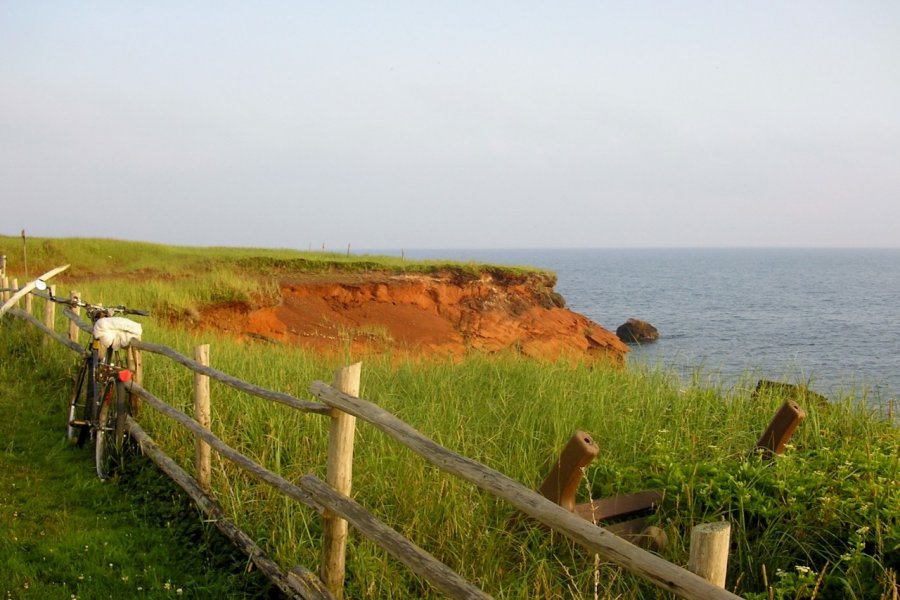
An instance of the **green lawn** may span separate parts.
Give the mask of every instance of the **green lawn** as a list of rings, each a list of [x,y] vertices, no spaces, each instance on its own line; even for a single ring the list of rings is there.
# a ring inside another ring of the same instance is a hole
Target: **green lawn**
[[[150,597],[154,598],[267,598],[269,583],[255,572],[245,573],[246,560],[223,541],[214,527],[204,525],[185,499],[153,469],[136,464],[126,479],[103,483],[94,476],[91,450],[71,447],[65,439],[63,421],[68,372],[57,358],[44,363],[40,343],[15,323],[4,322],[0,327],[0,504],[0,594],[2,598],[69,599]]]

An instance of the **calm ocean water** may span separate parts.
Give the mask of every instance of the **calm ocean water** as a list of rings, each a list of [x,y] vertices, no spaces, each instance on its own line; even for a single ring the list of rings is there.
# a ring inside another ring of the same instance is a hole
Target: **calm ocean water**
[[[543,267],[557,272],[557,290],[567,299],[567,306],[613,331],[630,316],[646,320],[660,329],[660,341],[633,350],[628,359],[672,367],[687,377],[697,372],[730,386],[746,375],[806,384],[833,398],[852,388],[858,394],[864,389],[875,398],[895,397],[900,389],[900,249],[581,249],[573,250],[405,250],[410,259],[438,258]]]

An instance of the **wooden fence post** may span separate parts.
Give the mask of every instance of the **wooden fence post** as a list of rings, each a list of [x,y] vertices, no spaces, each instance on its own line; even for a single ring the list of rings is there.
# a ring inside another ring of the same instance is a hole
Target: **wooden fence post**
[[[128,369],[132,372],[132,381],[143,388],[143,367],[141,350],[131,345],[130,345],[127,352]],[[130,397],[131,414],[136,417],[139,414],[141,405],[141,398],[133,393]]]
[[[48,299],[45,299],[44,304],[44,309],[43,322],[50,330],[55,330],[55,321],[56,309],[55,311],[56,304],[52,301]],[[42,344],[47,347],[53,339],[48,336],[42,336]],[[56,285],[52,285],[48,288],[51,296],[55,296],[56,290]]]
[[[577,429],[563,449],[558,459],[538,491],[540,494],[569,511],[574,511],[576,504],[576,493],[583,474],[582,469],[594,460],[599,453],[599,447],[588,433]]]
[[[691,530],[690,553],[688,570],[718,586],[724,589],[726,580],[731,528],[730,523],[722,521],[697,525]]]
[[[24,301],[24,309],[27,314],[32,315],[33,313],[33,294],[29,293],[24,296],[25,303]],[[33,326],[29,321],[27,325],[29,329]]]
[[[194,402],[195,420],[205,429],[209,432],[211,424],[209,376],[194,372]],[[196,479],[204,491],[209,491],[211,472],[211,465],[210,446],[199,437],[195,438],[196,455],[195,466]],[[194,359],[204,366],[209,366],[209,344],[204,344],[194,348]]]
[[[12,280],[11,278],[11,288],[17,292],[19,288],[18,284],[18,280],[17,278],[13,278]],[[18,308],[20,304],[20,301],[17,301],[16,306]],[[16,292],[10,292],[11,294]]]
[[[7,277],[4,275],[0,277],[0,304],[6,302],[10,297],[9,293],[7,289],[9,286],[9,282]]]
[[[6,265],[7,259],[6,255],[0,255],[0,276],[6,276]]]
[[[806,415],[805,411],[793,400],[786,400],[773,418],[766,430],[757,442],[755,449],[761,449],[769,457],[783,452],[785,445]]]
[[[79,339],[78,339],[80,330],[74,320],[69,320],[68,339],[78,344]],[[76,302],[80,300],[80,292],[72,290],[70,293],[70,301]],[[76,315],[80,315],[81,311],[81,308],[75,304],[70,306],[71,311]]]
[[[351,494],[353,453],[356,417],[332,408],[327,459],[326,482],[336,491],[346,496]],[[324,513],[323,534],[323,556],[321,570],[321,578],[326,587],[336,600],[343,599],[343,584],[345,571],[346,544],[348,533],[348,523],[344,520],[326,509]],[[357,397],[360,391],[361,363],[359,362],[338,370],[335,374],[333,387],[346,394]]]

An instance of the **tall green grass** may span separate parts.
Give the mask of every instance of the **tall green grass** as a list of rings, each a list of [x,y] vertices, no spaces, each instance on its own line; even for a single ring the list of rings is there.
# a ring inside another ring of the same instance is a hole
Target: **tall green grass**
[[[472,356],[460,363],[414,361],[388,355],[365,358],[361,395],[387,409],[448,448],[482,462],[535,489],[575,428],[591,432],[601,447],[601,456],[587,468],[580,500],[652,488],[664,489],[666,498],[654,521],[671,539],[664,558],[686,565],[690,527],[702,521],[725,519],[733,523],[729,588],[749,598],[890,598],[900,566],[898,430],[864,394],[851,390],[828,407],[804,406],[808,414],[784,456],[770,462],[748,452],[785,398],[767,393],[754,399],[752,379],[723,389],[701,372],[687,385],[673,373],[642,367],[615,370],[596,365],[539,363],[516,356]],[[653,598],[666,596],[610,564],[595,559],[561,537],[525,521],[511,519],[513,511],[502,502],[434,468],[364,423],[358,424],[353,495],[361,504],[497,598]],[[213,334],[198,335],[177,326],[179,311],[193,303],[265,298],[298,257],[272,251],[270,262],[235,251],[163,248],[172,254],[169,279],[89,277],[67,280],[90,301],[153,309],[169,316],[165,320],[143,319],[146,340],[167,345],[189,355],[197,343],[212,343],[212,365],[253,383],[304,397],[312,379],[330,380],[335,369],[358,358],[340,347],[330,356],[318,356],[297,348],[240,342]],[[324,417],[301,414],[213,383],[213,431],[229,444],[291,480],[310,472],[323,477],[328,424]],[[213,492],[232,517],[288,567],[298,563],[317,569],[322,525],[314,512],[284,499],[222,461],[214,460]],[[347,597],[390,598],[434,597],[436,593],[373,545],[352,533],[348,562]],[[145,387],[178,408],[190,411],[192,373],[160,357],[145,354]],[[194,445],[189,436],[147,409],[141,419],[152,435],[185,466],[191,463]],[[138,251],[122,269],[161,269]],[[63,366],[72,360],[60,348],[55,358]],[[189,256],[179,268],[175,257],[180,251]],[[102,242],[92,241],[92,255],[102,251]],[[259,277],[245,278],[252,262]],[[57,399],[61,416],[65,398]]]
[[[755,380],[720,389],[699,375],[688,385],[667,371],[634,367],[618,370],[592,365],[538,363],[515,356],[473,356],[459,363],[413,361],[387,356],[365,358],[361,394],[450,449],[484,463],[535,489],[575,428],[591,432],[601,448],[600,457],[587,468],[580,501],[654,487],[665,490],[665,500],[655,519],[671,541],[663,556],[676,564],[687,564],[689,529],[698,522],[725,519],[733,523],[729,588],[748,597],[830,597],[889,598],[900,561],[898,430],[864,399],[848,396],[827,407],[805,406],[807,414],[785,455],[771,462],[748,452],[785,398],[777,395],[750,396]],[[611,564],[597,560],[566,540],[526,521],[514,521],[512,508],[460,480],[447,476],[365,423],[358,424],[353,496],[362,505],[497,598],[643,598],[668,597]],[[213,431],[227,443],[292,481],[309,472],[324,477],[328,419],[249,397],[213,381]],[[316,570],[320,551],[321,520],[313,511],[292,503],[223,462],[214,459],[213,492],[227,511],[286,567],[299,563]],[[297,348],[240,342],[209,334],[202,336],[146,321],[145,339],[191,354],[194,344],[211,343],[212,365],[256,384],[307,398],[311,380],[330,380],[335,369],[357,358],[347,353],[324,358]],[[347,597],[396,598],[436,597],[435,592],[375,546],[352,533],[348,561]],[[178,408],[190,413],[192,373],[161,357],[145,353],[145,387]],[[140,419],[156,439],[185,466],[192,464],[193,440],[147,408]]]

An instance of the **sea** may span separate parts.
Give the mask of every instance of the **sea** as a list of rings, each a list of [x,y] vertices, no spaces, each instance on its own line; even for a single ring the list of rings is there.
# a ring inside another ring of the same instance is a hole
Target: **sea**
[[[446,259],[534,267],[552,270],[558,276],[556,290],[565,297],[568,308],[585,315],[612,332],[630,317],[648,321],[660,331],[659,341],[633,347],[627,361],[662,367],[684,378],[723,387],[749,385],[762,378],[804,385],[835,400],[849,394],[883,404],[900,393],[900,249],[770,249],[452,249],[402,250],[407,259]],[[379,254],[401,254],[397,251],[379,250]]]

